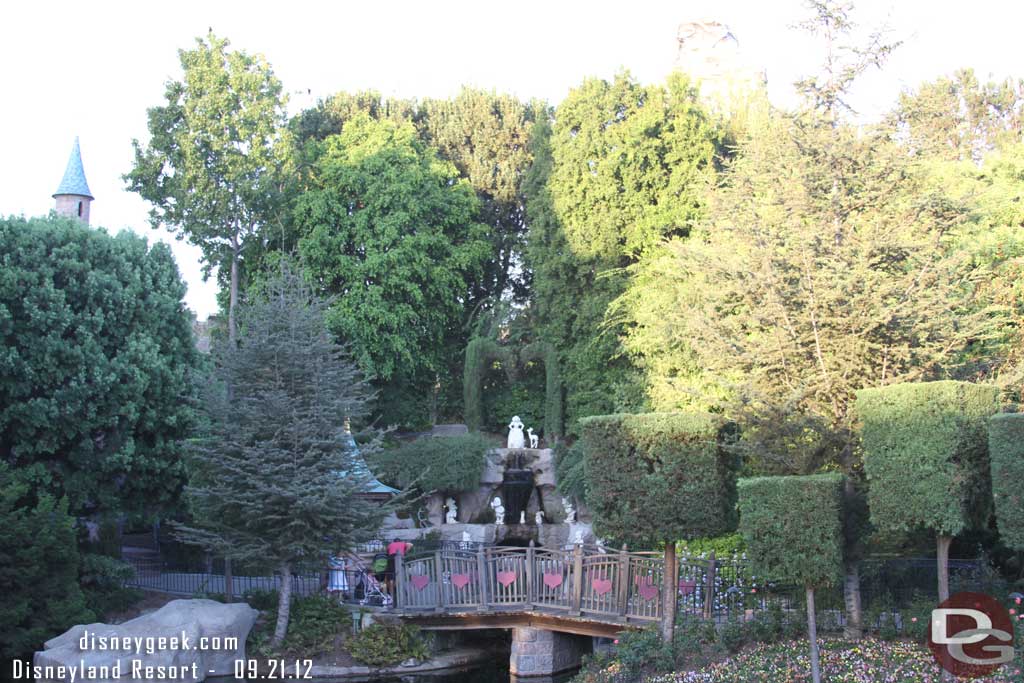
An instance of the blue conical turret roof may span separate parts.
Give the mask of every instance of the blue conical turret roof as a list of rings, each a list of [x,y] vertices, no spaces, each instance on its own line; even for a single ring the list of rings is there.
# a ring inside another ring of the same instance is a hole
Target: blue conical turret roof
[[[81,159],[79,140],[76,135],[71,154],[62,180],[58,189],[53,197],[61,195],[72,195],[83,196],[94,199],[88,186]]]

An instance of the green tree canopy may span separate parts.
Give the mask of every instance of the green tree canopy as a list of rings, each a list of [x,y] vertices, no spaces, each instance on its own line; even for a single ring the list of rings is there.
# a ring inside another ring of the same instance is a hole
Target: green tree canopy
[[[359,363],[368,376],[385,381],[401,376],[431,387],[450,355],[460,355],[464,346],[465,302],[489,255],[488,228],[477,221],[478,204],[472,190],[449,163],[440,160],[420,142],[412,125],[357,116],[345,124],[344,132],[326,140],[315,170],[315,187],[304,193],[297,202],[295,220],[304,236],[299,249],[311,280],[323,294],[338,295],[328,314],[328,325],[339,337],[350,341]]]
[[[178,50],[184,78],[166,83],[166,104],[148,109],[149,143],[144,147],[134,140],[135,158],[133,170],[124,176],[129,188],[151,203],[150,221],[153,228],[163,227],[201,248],[206,271],[220,266],[219,278],[229,289],[229,334],[233,340],[236,330],[235,319],[242,254],[261,241],[260,230],[282,212],[282,170],[288,156],[282,138],[285,131],[285,103],[280,82],[263,56],[228,50],[229,42],[212,34],[197,39],[194,50]]]
[[[181,527],[183,538],[229,558],[248,560],[276,568],[283,578],[274,641],[279,644],[286,634],[289,616],[290,576],[298,563],[317,563],[325,556],[375,536],[385,510],[360,497],[370,478],[345,427],[348,420],[357,423],[369,415],[372,392],[345,348],[336,342],[325,325],[326,303],[314,296],[299,274],[285,263],[278,276],[266,282],[265,296],[242,308],[240,345],[220,350],[205,402],[211,430],[194,448],[194,476],[187,490],[195,518],[194,525]]]
[[[168,246],[159,243],[150,248],[145,240],[127,231],[114,236],[69,219],[53,217],[34,219],[11,218],[0,220],[0,406],[0,457],[57,497],[67,496],[70,510],[77,515],[116,511],[154,516],[176,504],[186,474],[180,456],[181,440],[189,436],[192,422],[192,373],[198,364],[189,315],[182,302],[186,290]]]
[[[642,403],[635,394],[632,369],[621,353],[618,324],[605,325],[607,305],[621,293],[628,279],[622,268],[657,250],[664,238],[686,235],[702,211],[700,187],[712,168],[721,143],[719,130],[699,106],[695,92],[683,75],[675,74],[663,86],[643,86],[624,73],[610,82],[593,78],[576,87],[556,109],[553,123],[538,121],[533,138],[534,160],[526,185],[530,229],[526,257],[533,276],[533,303],[538,324],[538,337],[553,344],[562,356],[561,370],[568,396],[567,415],[570,423],[583,416],[610,412]]]

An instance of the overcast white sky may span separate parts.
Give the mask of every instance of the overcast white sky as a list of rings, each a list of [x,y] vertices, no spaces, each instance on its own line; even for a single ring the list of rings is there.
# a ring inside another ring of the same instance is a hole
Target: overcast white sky
[[[193,2],[40,2],[8,2],[0,12],[0,214],[42,215],[50,210],[75,135],[79,135],[86,174],[94,196],[91,223],[115,231],[127,227],[154,239],[175,240],[146,226],[147,203],[125,190],[121,177],[132,163],[131,139],[146,137],[146,109],[162,102],[165,81],[181,76],[176,49],[189,46],[210,27],[240,49],[265,55],[293,97],[292,112],[338,90],[374,88],[387,95],[445,97],[467,84],[557,102],[586,76],[610,77],[623,66],[645,83],[662,80],[674,62],[677,26],[684,21],[713,18],[730,26],[748,60],[766,68],[771,98],[781,105],[792,101],[792,82],[819,63],[812,45],[788,27],[806,15],[801,0],[583,1],[543,0],[488,2],[456,0],[368,2]],[[862,0],[855,16],[864,27],[886,22],[903,45],[882,73],[863,80],[853,102],[869,119],[889,108],[899,91],[967,65],[983,76],[1024,76],[1024,54],[1019,37],[1024,18],[1022,3],[1004,0]],[[189,286],[187,303],[202,319],[215,310],[213,282],[202,282],[197,249],[174,242],[175,257]]]

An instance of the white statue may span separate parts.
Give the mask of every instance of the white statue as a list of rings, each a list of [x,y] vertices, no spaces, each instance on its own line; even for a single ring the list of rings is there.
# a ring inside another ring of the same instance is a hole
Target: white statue
[[[562,503],[565,514],[565,522],[570,523],[576,523],[576,512],[570,500],[566,497],[562,497]]]
[[[467,543],[471,542],[471,536],[469,532],[464,530],[462,533],[462,541],[463,543]]]
[[[600,554],[606,554],[605,541],[599,537],[595,542],[597,547]]]
[[[533,433],[533,428],[528,428],[527,432],[531,449],[537,449],[539,442],[539,436]]]
[[[543,524],[544,512],[540,510],[535,514],[535,525],[540,526]]]
[[[525,448],[525,440],[523,432],[524,425],[519,416],[514,416],[509,426],[509,433],[507,443],[507,448],[512,449],[520,449]]]
[[[504,525],[504,521],[505,509],[502,504],[502,501],[500,497],[496,497],[491,501],[491,506],[495,513],[495,521],[496,525]]]
[[[574,536],[573,540],[573,544],[578,545],[582,545],[584,542],[584,531],[581,529],[577,529]]]
[[[445,524],[455,524],[457,515],[457,507],[455,499],[449,496],[446,501],[447,511],[445,517]]]
[[[520,519],[519,520],[519,524],[526,524],[525,511],[521,511]]]

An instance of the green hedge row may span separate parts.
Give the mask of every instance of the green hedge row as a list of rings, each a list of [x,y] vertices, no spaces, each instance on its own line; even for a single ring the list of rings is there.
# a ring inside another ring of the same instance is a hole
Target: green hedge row
[[[841,575],[843,559],[843,542],[841,513],[843,478],[838,473],[820,475],[761,477],[740,480],[738,487],[741,532],[756,573],[779,581],[814,587],[833,584]]]
[[[920,527],[932,529],[941,535],[955,536],[967,528],[983,525],[991,508],[991,495],[987,429],[988,418],[999,409],[999,393],[996,387],[953,381],[909,383],[859,391],[856,397],[856,411],[861,422],[865,470],[869,480],[869,500],[872,522],[880,528],[890,530],[910,530]]]
[[[994,415],[989,422],[989,450],[995,511],[1000,535],[1005,545],[1020,550],[1024,550],[1024,488],[1024,413]]]
[[[636,546],[650,546],[662,541],[721,535],[736,527],[736,480],[739,459],[725,446],[733,427],[718,416],[702,413],[652,414],[595,416],[580,420],[587,499],[599,535]]]

